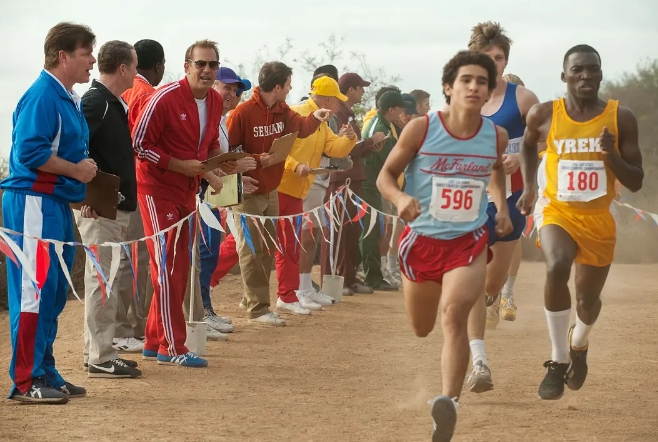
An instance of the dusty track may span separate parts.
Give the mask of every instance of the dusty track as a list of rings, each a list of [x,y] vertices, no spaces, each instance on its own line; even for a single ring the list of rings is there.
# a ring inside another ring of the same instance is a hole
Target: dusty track
[[[199,440],[220,441],[428,441],[431,427],[427,400],[440,390],[439,353],[441,334],[436,330],[426,339],[415,338],[408,326],[400,292],[353,297],[308,318],[288,317],[288,327],[277,329],[255,328],[246,324],[237,306],[241,289],[238,277],[231,276],[214,292],[214,302],[219,311],[233,317],[237,329],[228,343],[209,343],[210,368],[197,370],[159,366],[135,356],[145,374],[141,380],[116,380],[88,379],[82,369],[82,305],[70,300],[60,320],[60,332],[54,348],[60,371],[69,381],[87,387],[89,395],[63,406],[30,406],[0,403],[0,441],[96,440],[101,441]],[[615,265],[604,293],[604,310],[590,342],[590,374],[581,392],[567,391],[562,401],[544,402],[537,399],[537,386],[543,376],[542,362],[551,355],[542,302],[543,264],[524,262],[517,284],[518,321],[503,323],[488,335],[487,346],[496,389],[480,396],[464,392],[461,403],[456,441],[658,441],[658,385],[653,374],[658,363],[658,343],[656,289],[658,265]],[[7,314],[0,314],[0,353],[6,356],[0,363],[0,393],[8,392],[10,384],[7,372],[10,350]]]

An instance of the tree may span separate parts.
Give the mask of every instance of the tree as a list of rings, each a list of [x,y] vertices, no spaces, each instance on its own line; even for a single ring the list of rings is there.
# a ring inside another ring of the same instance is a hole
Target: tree
[[[401,80],[398,75],[390,75],[381,67],[376,67],[369,63],[364,53],[344,50],[345,41],[344,37],[337,38],[333,33],[325,40],[320,42],[316,45],[319,51],[311,51],[307,49],[296,50],[291,38],[287,39],[272,52],[266,44],[257,51],[253,60],[247,64],[243,62],[236,63],[230,60],[224,60],[235,67],[236,72],[239,76],[249,78],[255,85],[259,70],[265,62],[275,60],[284,62],[294,68],[299,66],[305,74],[302,79],[295,79],[295,84],[310,84],[310,77],[317,67],[327,64],[333,64],[338,68],[339,73],[350,72],[357,72],[372,85],[366,89],[361,105],[355,107],[355,112],[359,120],[369,108],[374,107],[374,96],[379,88],[386,85],[393,85]],[[244,95],[247,99],[251,94],[251,90]]]
[[[0,156],[0,180],[6,178],[9,174],[9,163],[6,157],[2,156],[1,158]]]

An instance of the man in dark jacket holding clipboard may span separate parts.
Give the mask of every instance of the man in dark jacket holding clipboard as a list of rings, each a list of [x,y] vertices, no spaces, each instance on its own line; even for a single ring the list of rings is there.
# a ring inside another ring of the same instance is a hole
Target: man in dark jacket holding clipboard
[[[120,95],[131,87],[137,71],[137,55],[132,45],[121,41],[109,41],[100,48],[98,55],[99,81],[94,80],[90,89],[82,96],[82,109],[89,128],[89,155],[98,165],[99,171],[118,176],[121,180],[119,189],[122,200],[119,204],[115,220],[100,217],[87,206],[73,212],[83,242],[88,244],[117,243],[125,241],[131,214],[137,206],[136,178],[131,136],[127,116],[127,106]],[[136,363],[119,358],[117,351],[113,346],[116,324],[116,311],[120,294],[116,291],[110,293],[108,286],[118,288],[119,277],[112,280],[111,267],[114,253],[123,254],[123,250],[112,247],[92,247],[91,251],[95,258],[87,256],[85,267],[85,317],[83,358],[90,378],[136,378],[141,376]],[[94,259],[99,263],[107,283],[97,271]]]

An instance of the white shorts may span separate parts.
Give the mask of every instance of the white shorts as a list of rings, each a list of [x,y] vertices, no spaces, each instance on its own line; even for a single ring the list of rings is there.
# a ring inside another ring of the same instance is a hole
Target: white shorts
[[[311,187],[311,188],[306,196],[303,201],[303,208],[304,212],[308,212],[313,210],[323,205],[327,190],[328,189],[318,185],[314,182]],[[305,217],[302,221],[302,230],[308,230],[308,223]],[[313,224],[313,228],[318,228],[317,221],[313,215],[312,220]]]

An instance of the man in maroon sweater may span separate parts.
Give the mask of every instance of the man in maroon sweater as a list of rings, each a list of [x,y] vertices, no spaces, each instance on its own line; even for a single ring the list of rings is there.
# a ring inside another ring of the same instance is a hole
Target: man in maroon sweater
[[[359,253],[360,223],[348,221],[343,227],[339,245],[337,235],[334,240],[334,253],[338,247],[338,257],[336,267],[336,274],[344,277],[344,294],[351,295],[355,293],[362,294],[370,294],[374,291],[357,280],[356,272],[359,262]],[[362,159],[370,153],[381,149],[384,133],[378,132],[361,144],[354,148],[350,154],[354,166],[345,172],[330,174],[330,182],[326,196],[326,201],[350,178],[350,189],[359,196],[361,192],[361,184],[366,178],[365,170]],[[340,102],[340,109],[336,114],[338,127],[348,124],[352,125],[357,136],[361,140],[361,132],[352,109],[353,106],[361,102],[365,87],[369,87],[370,83],[364,80],[357,73],[346,73],[340,77],[339,82],[340,92],[348,97],[347,102]],[[321,254],[322,258],[321,265],[322,275],[332,274],[330,262],[330,246],[326,241],[322,241]],[[345,195],[346,207],[346,219],[353,219],[359,211]]]
[[[235,212],[258,216],[275,217],[279,215],[278,196],[277,190],[283,175],[285,158],[276,160],[268,153],[274,140],[290,133],[298,132],[298,138],[304,138],[314,133],[319,127],[321,122],[326,121],[330,116],[330,110],[320,109],[304,118],[289,108],[285,101],[291,87],[292,69],[280,62],[269,62],[262,67],[259,76],[259,86],[255,88],[252,97],[239,105],[230,114],[227,121],[229,142],[231,149],[241,146],[243,151],[253,155],[257,161],[257,168],[243,174],[254,178],[258,183],[258,189],[254,192],[243,196],[242,204],[234,208]],[[270,238],[276,239],[277,231],[276,226],[270,221],[255,227],[250,218],[246,220],[254,252],[250,248],[243,233],[240,215],[236,215],[237,232],[234,232],[236,240],[243,283],[249,323],[279,326],[286,324],[277,314],[270,311],[270,296],[269,283],[276,247]],[[261,231],[266,238],[266,244],[262,242]]]

